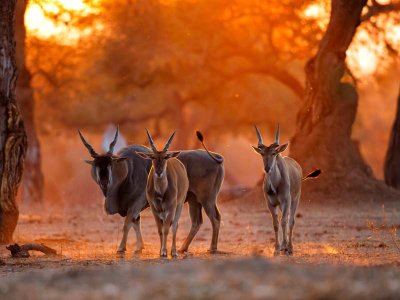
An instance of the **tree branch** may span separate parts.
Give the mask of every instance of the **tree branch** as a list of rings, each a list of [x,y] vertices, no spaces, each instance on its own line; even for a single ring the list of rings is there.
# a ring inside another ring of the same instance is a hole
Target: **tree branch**
[[[385,4],[380,4],[375,0],[371,0],[372,4],[367,6],[368,11],[362,16],[361,17],[361,22],[369,21],[372,17],[377,16],[381,14],[386,13],[398,11],[400,11],[400,2]]]

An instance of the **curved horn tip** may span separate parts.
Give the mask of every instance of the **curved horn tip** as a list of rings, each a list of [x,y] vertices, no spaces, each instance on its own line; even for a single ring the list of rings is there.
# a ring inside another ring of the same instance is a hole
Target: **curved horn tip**
[[[113,140],[110,144],[109,147],[108,154],[113,154],[114,148],[118,138],[119,132],[119,125],[117,125],[116,132]]]
[[[158,151],[150,134],[150,133],[147,128],[145,128],[147,136],[150,146],[153,151],[153,152],[157,152]]]
[[[163,151],[167,151],[170,146],[171,143],[174,138],[174,137],[176,133],[176,131],[174,131],[168,140],[163,150]]]
[[[255,125],[254,125],[258,139],[258,145],[263,145],[263,140],[260,132],[257,126]]]
[[[86,147],[90,154],[93,158],[96,158],[98,155],[93,148],[86,140],[83,135],[81,131],[78,128],[78,132],[82,142],[83,142],[84,146]]]
[[[277,144],[279,144],[280,132],[280,125],[278,122],[277,128],[275,142]]]

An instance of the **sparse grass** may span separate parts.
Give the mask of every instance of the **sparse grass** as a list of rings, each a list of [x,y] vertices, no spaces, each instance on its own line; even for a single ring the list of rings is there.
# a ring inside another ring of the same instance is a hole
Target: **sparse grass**
[[[374,236],[380,242],[377,247],[380,248],[388,248],[391,244],[397,251],[400,255],[400,245],[398,241],[397,233],[397,229],[399,226],[399,224],[391,224],[385,209],[385,205],[382,205],[382,220],[379,225],[378,222],[371,220],[367,220],[367,227],[371,233],[370,237],[367,239],[371,239]]]

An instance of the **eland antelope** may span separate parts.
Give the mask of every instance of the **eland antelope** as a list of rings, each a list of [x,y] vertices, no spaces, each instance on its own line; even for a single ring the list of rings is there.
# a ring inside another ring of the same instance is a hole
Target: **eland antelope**
[[[93,159],[85,161],[92,166],[91,173],[93,179],[99,186],[105,198],[104,208],[107,214],[112,215],[117,213],[125,218],[122,238],[117,252],[122,255],[126,250],[126,246],[129,230],[133,226],[135,231],[137,240],[136,249],[135,253],[140,253],[144,247],[140,225],[140,212],[148,206],[146,196],[145,188],[147,180],[147,175],[151,167],[151,163],[143,159],[136,154],[136,151],[145,152],[151,152],[147,147],[136,145],[129,146],[124,148],[117,154],[113,153],[115,144],[118,137],[118,127],[115,136],[109,147],[109,150],[104,154],[100,154],[96,153],[92,146],[87,142],[80,131],[78,131],[81,139],[83,143],[88,150]]]
[[[132,225],[135,229],[137,241],[135,253],[140,253],[144,247],[141,233],[140,220],[140,212],[149,206],[146,197],[146,189],[147,177],[151,167],[151,162],[138,156],[135,152],[153,152],[148,148],[141,145],[131,145],[124,148],[116,154],[113,153],[115,144],[118,138],[118,129],[106,154],[98,154],[85,139],[80,131],[78,131],[84,145],[94,160],[85,161],[90,164],[92,177],[99,186],[105,198],[104,208],[107,214],[118,214],[125,218],[122,238],[117,251],[119,255],[125,253],[128,234]],[[189,212],[192,225],[189,233],[179,251],[184,252],[188,251],[189,246],[203,223],[202,208],[212,223],[212,238],[209,253],[218,253],[217,249],[221,215],[217,206],[217,199],[224,177],[224,160],[221,155],[205,150],[188,150],[180,152],[178,159],[185,165],[189,180],[189,189],[186,196],[186,200],[189,205]],[[204,147],[201,134],[197,135]]]
[[[162,151],[158,151],[147,129],[146,128],[147,136],[153,153],[141,152],[136,153],[144,159],[149,159],[153,162],[148,176],[146,192],[148,201],[151,209],[154,216],[160,238],[160,257],[167,257],[167,239],[170,227],[172,226],[172,239],[171,256],[177,258],[176,241],[176,236],[179,220],[187,193],[189,185],[189,182],[185,167],[182,162],[176,158],[180,152],[178,151],[168,151],[170,145],[175,135],[175,131],[171,136]]]
[[[301,166],[293,159],[289,157],[282,157],[281,153],[287,149],[288,143],[279,145],[280,128],[278,124],[275,140],[270,146],[265,146],[260,132],[255,125],[255,128],[258,139],[258,147],[252,146],[256,152],[262,156],[265,174],[263,185],[264,195],[273,220],[273,224],[275,235],[275,248],[274,255],[278,255],[280,251],[288,255],[293,255],[292,235],[295,222],[295,213],[298,206],[301,192],[301,185],[303,180],[317,176],[322,172],[317,169],[303,178]],[[279,241],[279,233],[278,206],[282,212],[281,223],[283,238],[281,245]],[[289,236],[286,232],[289,224]]]

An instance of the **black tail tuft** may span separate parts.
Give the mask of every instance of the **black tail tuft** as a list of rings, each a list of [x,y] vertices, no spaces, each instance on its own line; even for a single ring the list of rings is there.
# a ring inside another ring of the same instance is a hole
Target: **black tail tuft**
[[[208,154],[213,160],[219,164],[223,163],[224,160],[223,157],[219,156],[220,155],[216,156],[215,154],[210,153],[206,146],[205,145],[203,141],[204,141],[204,138],[201,132],[200,131],[196,131],[196,135],[199,140],[204,148]]]
[[[204,138],[201,132],[200,131],[196,131],[196,135],[199,140],[199,141],[203,143],[204,139]]]
[[[305,180],[309,178],[315,178],[319,176],[322,172],[320,169],[317,169],[315,170],[307,175],[307,176],[302,179]]]

